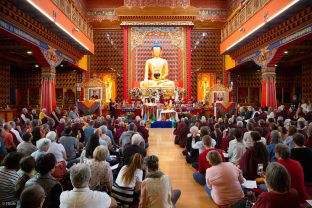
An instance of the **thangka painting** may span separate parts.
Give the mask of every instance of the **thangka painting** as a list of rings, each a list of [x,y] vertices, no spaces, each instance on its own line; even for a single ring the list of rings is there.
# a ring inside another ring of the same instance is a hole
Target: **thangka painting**
[[[186,52],[186,31],[185,27],[134,27],[136,26],[130,28],[129,37],[128,36],[129,43],[129,47],[128,64],[129,68],[128,73],[128,90],[136,87],[140,87],[140,81],[144,81],[145,64],[147,60],[153,58],[152,53],[152,45],[156,42],[161,44],[162,48],[162,53],[161,58],[166,59],[168,63],[169,74],[168,79],[175,82],[175,87],[186,88],[187,81]]]

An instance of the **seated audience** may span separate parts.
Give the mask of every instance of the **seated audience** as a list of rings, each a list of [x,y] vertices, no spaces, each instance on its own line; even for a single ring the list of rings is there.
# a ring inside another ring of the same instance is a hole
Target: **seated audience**
[[[186,149],[182,152],[185,156],[187,162],[190,163],[196,162],[198,161],[198,157],[199,153],[198,149],[196,149],[192,148],[192,144],[194,144],[197,142],[201,141],[199,131],[197,126],[192,126],[190,129],[190,135],[189,133],[186,142]]]
[[[145,142],[146,147],[145,148],[149,147],[148,146],[148,143],[149,131],[145,126],[144,120],[142,120],[141,119],[140,124],[137,128],[137,132],[140,133],[143,138]]]
[[[180,147],[184,148],[186,144],[186,141],[187,135],[189,132],[189,128],[185,120],[185,118],[182,118],[180,122],[177,125],[176,129],[174,130],[175,140],[175,144],[179,144],[180,146]]]
[[[30,155],[36,160],[42,155],[47,154],[47,150],[48,151],[51,144],[51,141],[48,139],[44,138],[37,141],[37,147],[38,149]]]
[[[91,136],[93,134],[94,134],[95,129],[94,127],[95,123],[94,120],[90,120],[88,123],[88,124],[84,129],[84,144],[86,144]]]
[[[135,154],[134,154],[129,164],[122,167],[113,186],[112,191],[112,195],[117,201],[118,202],[124,206],[130,206],[138,203],[139,193],[141,189],[141,185],[143,178],[143,170],[142,172],[143,166],[143,157],[141,154],[137,153]]]
[[[303,170],[304,176],[304,181],[307,182],[312,182],[312,167],[311,163],[312,159],[312,151],[311,149],[304,146],[305,136],[299,133],[297,133],[293,135],[293,139],[295,146],[292,150],[291,148],[291,154],[290,158],[295,160],[299,162],[301,165]]]
[[[303,170],[299,162],[296,161],[292,159],[290,159],[290,149],[285,145],[281,144],[277,144],[275,149],[275,153],[277,160],[277,162],[284,166],[287,170],[290,176],[291,182],[291,188],[293,188],[297,190],[299,196],[299,200],[300,202],[304,202],[306,200],[307,196],[304,184],[304,175]]]
[[[42,208],[44,204],[45,198],[45,192],[43,188],[39,185],[34,185],[32,186],[27,188],[21,193],[20,200],[20,208]]]
[[[20,169],[18,172],[19,176],[20,176],[16,184],[16,194],[18,199],[19,199],[21,194],[24,189],[26,182],[35,174],[35,170],[36,162],[34,158],[30,156],[28,156],[23,158],[22,158],[20,162]]]
[[[13,137],[15,142],[17,143],[17,145],[22,142],[24,141],[22,139],[20,133],[17,129],[16,123],[14,121],[10,121],[9,123],[11,128],[10,130],[10,134],[11,133]]]
[[[99,135],[100,139],[100,140],[104,140],[106,143],[108,147],[109,151],[114,151],[114,148],[113,141],[107,134],[108,129],[107,126],[103,125],[99,128],[101,131],[101,135]]]
[[[199,154],[203,152],[206,149],[204,145],[203,144],[202,139],[196,142],[194,141],[192,141],[192,148],[194,149],[198,149],[199,153]],[[210,133],[209,127],[208,126],[204,126],[200,128],[200,136],[201,138],[206,135],[209,135]],[[211,137],[212,141],[212,145],[210,146],[215,147],[216,145],[216,141],[212,138]]]
[[[132,136],[132,138],[131,145],[126,147],[124,150],[123,155],[123,163],[124,165],[128,165],[131,160],[132,156],[136,153],[138,153],[142,155],[144,157],[146,156],[146,152],[144,148],[143,149],[141,144],[144,143],[144,139],[142,137],[139,133],[137,133]]]
[[[288,128],[288,133],[286,138],[282,143],[288,146],[290,150],[291,149],[294,147],[293,136],[297,131],[297,128],[295,126],[291,125]]]
[[[37,150],[36,146],[34,146],[31,142],[32,138],[32,134],[29,132],[27,132],[22,136],[23,142],[20,143],[17,147],[17,152],[20,152],[24,154],[25,156],[29,156],[30,155]]]
[[[261,141],[264,145],[268,145],[267,144],[266,138],[261,135],[263,135],[263,131],[264,131],[262,127],[257,127],[253,129],[255,130],[254,131],[258,132],[260,134],[261,138],[260,142]]]
[[[116,143],[118,144],[120,140],[119,140],[121,135],[124,134],[122,133],[127,131],[127,129],[124,122],[122,121],[121,120],[118,124],[118,125],[115,130],[115,133],[114,138]]]
[[[103,121],[101,126],[99,127],[105,126],[106,128],[106,135],[110,138],[113,145],[116,146],[118,145],[115,143],[114,136],[112,130],[111,130],[107,127],[112,127],[111,122],[110,116],[108,114],[106,117],[107,121],[105,120]],[[136,125],[135,128],[136,130]]]
[[[5,156],[6,154],[7,156],[7,152],[4,141],[5,133],[4,129],[0,127],[0,162],[2,161]]]
[[[1,205],[0,206],[7,207],[16,207],[17,201],[18,200],[16,194],[16,184],[19,178],[19,176],[17,172],[19,168],[20,160],[22,159],[23,155],[22,153],[15,152],[11,152],[5,157],[0,168],[0,201]]]
[[[72,129],[70,126],[66,126],[64,132],[64,137],[63,135],[60,139],[60,142],[63,146],[65,148],[67,160],[70,163],[75,160],[77,156],[77,152],[79,151],[79,143],[78,139],[72,136]]]
[[[248,124],[247,122],[247,132],[244,133],[243,138],[244,143],[246,147],[247,148],[251,147],[253,145],[253,141],[250,135],[253,130],[254,126],[250,121]]]
[[[52,131],[50,131],[46,136],[46,138],[50,140],[51,142],[50,146],[47,152],[47,153],[51,153],[55,156],[57,164],[56,163],[55,170],[52,175],[58,180],[60,181],[66,174],[67,173],[66,168],[66,162],[67,156],[66,158],[66,153],[65,149],[63,145],[56,142],[56,138],[57,136],[56,132]]]
[[[299,208],[300,206],[298,193],[295,189],[291,188],[291,178],[288,172],[284,166],[278,163],[274,162],[268,165],[266,169],[265,176],[265,182],[267,189],[268,187],[268,192],[264,192],[259,195],[257,200],[253,208],[275,208],[279,207],[288,208]]]
[[[234,140],[235,138],[236,129],[234,128],[229,128],[231,129],[226,129],[223,131],[223,135],[221,143],[221,149],[226,152],[228,152],[229,145],[230,141]]]
[[[312,148],[312,126],[310,125],[309,124],[307,131],[307,140],[305,142],[305,146],[311,148]]]
[[[25,185],[25,188],[30,187],[34,185],[41,185],[45,192],[45,198],[44,207],[49,208],[54,208],[59,207],[60,203],[60,195],[62,192],[62,188],[58,181],[51,175],[53,172],[56,164],[56,160],[54,155],[50,153],[46,153],[48,154],[41,155],[36,161],[36,168],[35,168],[38,174],[34,177],[27,181]]]
[[[132,144],[131,143],[131,138],[136,132],[135,133],[136,127],[134,123],[130,123],[128,129],[128,131],[123,132],[121,136],[120,135],[119,144],[121,147],[121,151],[123,151],[126,145]]]
[[[90,190],[89,186],[89,182],[91,178],[91,172],[90,167],[86,164],[77,164],[72,166],[70,170],[70,179],[74,189],[70,191],[65,191],[61,194],[60,199],[60,208],[102,208],[117,207],[116,201],[112,198],[105,192],[94,191]]]
[[[146,171],[146,178],[143,180],[141,188],[141,194],[139,208],[168,208],[172,207],[173,208],[179,198],[181,194],[181,190],[172,190],[171,182],[169,177],[159,170],[159,163],[158,165],[159,160],[157,156],[153,155],[144,158],[144,164]]]
[[[4,134],[5,132],[4,136],[4,140],[5,146],[8,152],[11,152],[16,150],[16,142],[15,144],[13,136],[10,132],[11,127],[10,124],[6,123],[3,126]]]
[[[110,193],[112,188],[113,182],[113,177],[111,168],[109,163],[105,161],[106,158],[108,154],[108,150],[107,148],[100,145],[101,146],[97,146],[93,152],[93,158],[90,163],[91,177],[89,184],[90,189],[92,190],[103,191],[107,193]]]
[[[253,142],[241,158],[240,161],[239,166],[243,173],[243,176],[248,180],[254,180],[259,177],[258,172],[257,174],[258,164],[262,164],[264,168],[265,169],[269,161],[269,156],[265,146],[264,145],[261,141],[260,133],[253,131],[250,134],[251,137]]]
[[[236,130],[235,128],[235,139],[230,141],[229,143],[229,147],[228,152],[229,161],[236,165],[238,165],[239,162],[241,157],[242,157],[246,150],[246,149],[243,143],[243,133],[241,129],[237,128]]]
[[[198,171],[193,174],[193,177],[195,181],[201,185],[205,185],[206,184],[205,177],[206,170],[211,167],[211,165],[206,159],[206,155],[211,151],[215,150],[219,152],[221,156],[223,161],[224,161],[224,157],[222,151],[222,150],[211,147],[212,140],[210,136],[209,135],[205,135],[202,139],[204,146],[205,144],[206,150],[201,153],[198,158]]]
[[[31,128],[30,128],[32,136],[33,136],[32,141],[33,145],[36,145],[36,142],[43,137],[41,137],[41,127],[39,125],[39,120],[38,120],[35,119],[31,121]]]
[[[269,154],[269,160],[270,162],[274,162],[276,161],[275,154],[275,148],[276,144],[281,143],[282,139],[281,137],[281,133],[277,130],[273,130],[272,132],[271,130],[270,139],[271,137],[270,143],[267,147],[267,150]]]
[[[210,134],[213,139],[215,139],[216,143],[216,147],[215,145],[216,148],[221,148],[222,137],[222,135],[223,137],[222,132],[220,128],[220,126],[218,123],[214,125],[214,130],[210,133],[212,134]]]
[[[65,120],[66,119],[62,118],[61,117],[60,122],[57,126],[56,129],[57,134],[57,138],[61,138],[59,137],[64,136],[62,135],[65,128]]]
[[[217,205],[221,206],[234,204],[243,198],[244,194],[240,184],[242,184],[244,181],[241,171],[233,164],[229,162],[222,162],[222,158],[219,152],[213,150],[208,153],[206,157],[207,160],[212,166],[206,170],[206,183],[205,188],[208,194],[213,200]]]

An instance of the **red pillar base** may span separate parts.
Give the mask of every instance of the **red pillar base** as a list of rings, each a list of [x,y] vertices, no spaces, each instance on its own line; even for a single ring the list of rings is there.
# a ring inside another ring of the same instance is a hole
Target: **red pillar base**
[[[268,67],[266,68],[262,68],[262,84],[261,107],[266,107],[264,106],[275,108],[273,109],[277,108],[276,93],[276,77],[275,68],[273,67]]]

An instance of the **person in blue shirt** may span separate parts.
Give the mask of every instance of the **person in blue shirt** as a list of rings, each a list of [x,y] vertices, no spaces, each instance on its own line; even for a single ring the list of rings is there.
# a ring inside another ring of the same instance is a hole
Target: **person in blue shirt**
[[[84,143],[87,144],[88,140],[92,134],[94,134],[95,129],[94,126],[95,123],[94,120],[90,120],[87,127],[84,129]]]
[[[275,154],[275,148],[276,144],[281,143],[282,138],[281,137],[281,133],[277,130],[273,130],[271,133],[271,141],[269,145],[268,144],[267,149],[269,153],[269,158],[270,162],[274,162],[276,161]]]

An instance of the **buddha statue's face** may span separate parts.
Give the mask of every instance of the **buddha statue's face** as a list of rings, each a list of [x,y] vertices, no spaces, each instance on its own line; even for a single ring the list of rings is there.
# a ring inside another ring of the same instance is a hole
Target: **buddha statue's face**
[[[159,47],[153,47],[152,51],[153,55],[153,57],[160,57],[161,53],[161,48]]]

